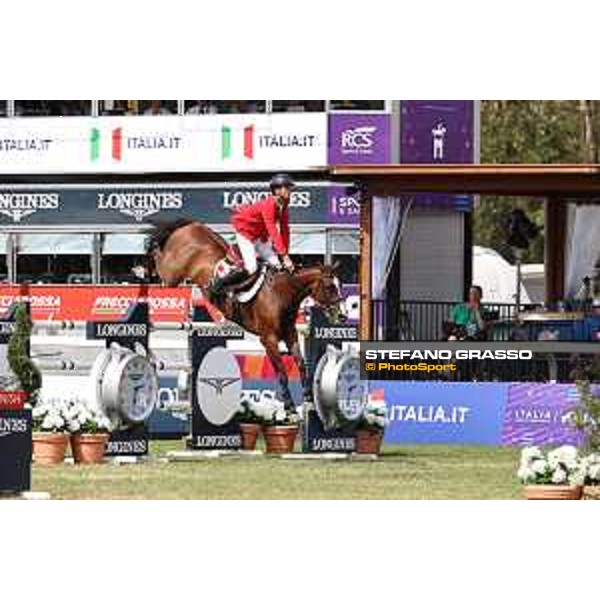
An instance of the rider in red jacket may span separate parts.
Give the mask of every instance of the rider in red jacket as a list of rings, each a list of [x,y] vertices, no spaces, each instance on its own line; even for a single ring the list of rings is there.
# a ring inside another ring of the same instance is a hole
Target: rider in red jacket
[[[281,174],[273,177],[270,183],[271,195],[264,199],[253,204],[245,205],[235,211],[232,216],[231,223],[235,230],[237,243],[244,262],[244,269],[233,271],[217,282],[215,292],[219,293],[226,287],[240,282],[257,271],[259,258],[277,268],[284,267],[290,274],[295,268],[289,256],[289,242],[290,238],[288,209],[293,182],[289,176]]]

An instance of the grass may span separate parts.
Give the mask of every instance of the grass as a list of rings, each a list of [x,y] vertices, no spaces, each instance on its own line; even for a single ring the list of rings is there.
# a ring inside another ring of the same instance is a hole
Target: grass
[[[167,463],[162,459],[167,451],[183,449],[183,442],[157,441],[151,443],[151,455],[147,463],[128,465],[84,465],[33,466],[33,490],[48,491],[54,499],[511,499],[519,497],[521,489],[515,474],[519,450],[508,448],[450,446],[387,446],[378,462],[284,461],[277,458],[221,458],[192,463]]]

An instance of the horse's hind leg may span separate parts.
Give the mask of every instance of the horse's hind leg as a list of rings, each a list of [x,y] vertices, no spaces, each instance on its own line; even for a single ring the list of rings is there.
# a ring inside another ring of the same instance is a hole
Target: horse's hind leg
[[[296,331],[295,326],[286,337],[285,342],[296,363],[300,374],[303,391],[304,402],[312,400],[312,395],[308,379],[306,365],[300,347],[297,331]]]
[[[287,372],[278,348],[279,341],[276,336],[272,335],[260,339],[274,368],[278,378],[279,385],[281,396],[287,411],[295,412],[295,405],[289,389]]]

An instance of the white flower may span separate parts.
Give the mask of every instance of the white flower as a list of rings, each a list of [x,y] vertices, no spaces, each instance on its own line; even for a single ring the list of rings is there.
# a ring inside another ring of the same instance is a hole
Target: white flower
[[[569,482],[573,485],[584,485],[586,477],[586,469],[581,466],[574,470],[569,477]]]
[[[535,459],[542,458],[544,457],[540,449],[536,446],[532,446],[530,447],[526,447],[522,449],[521,456],[521,460],[522,464],[530,462]]]
[[[41,424],[41,428],[44,430],[49,430],[53,429],[53,420],[51,416],[47,415],[46,415]]]
[[[548,467],[548,464],[546,460],[542,458],[543,459],[536,459],[532,461],[531,466],[531,470],[535,473],[541,475],[545,473]]]
[[[525,466],[521,466],[517,473],[518,478],[524,483],[528,483],[535,480],[535,474],[529,467]]]
[[[588,474],[590,479],[595,483],[600,483],[600,464],[593,464],[588,467]]]
[[[577,467],[578,461],[578,451],[574,446],[564,445],[548,453],[548,461],[553,469],[562,464],[569,470]]]
[[[274,415],[274,418],[276,422],[284,422],[286,419],[286,413],[284,409],[277,409]]]
[[[32,416],[35,418],[39,418],[47,414],[48,410],[47,406],[41,404],[32,409]]]
[[[557,467],[552,476],[552,483],[557,484],[562,484],[566,482],[568,478],[568,474],[567,473],[562,467]]]

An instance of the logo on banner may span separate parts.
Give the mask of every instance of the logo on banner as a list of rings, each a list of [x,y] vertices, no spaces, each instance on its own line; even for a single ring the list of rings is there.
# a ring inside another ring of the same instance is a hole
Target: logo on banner
[[[233,154],[233,131],[230,126],[224,125],[221,130],[221,159],[224,160],[232,158]],[[255,129],[254,125],[250,125],[243,128],[243,156],[250,160],[254,159],[254,143]]]
[[[433,150],[433,160],[438,160],[443,161],[445,154],[445,145],[447,129],[444,123],[440,121],[432,130]]]
[[[133,302],[144,300],[148,302],[151,315],[155,313],[164,313],[165,315],[169,313],[180,314],[186,311],[187,307],[185,298],[180,298],[172,296],[164,297],[150,297],[142,299],[136,296],[98,296],[94,301],[91,313],[95,315],[99,314],[106,315],[122,316],[130,307]]]
[[[24,193],[0,192],[0,213],[10,218],[14,223],[18,223],[22,221],[27,217],[41,210],[58,210],[60,207],[60,195],[57,193]]]
[[[145,218],[163,211],[172,210],[180,210],[183,206],[184,201],[183,194],[176,192],[122,192],[106,193],[100,192],[98,196],[97,208],[100,210],[115,210],[125,215],[133,217],[137,222],[141,222]]]
[[[319,139],[317,134],[273,133],[257,134],[254,124],[243,128],[242,147],[242,153],[244,158],[251,160],[255,159],[255,152],[257,147],[261,149],[313,148],[317,146]],[[234,154],[234,132],[231,126],[225,125],[221,129],[221,159],[225,160],[233,158]]]
[[[377,127],[373,125],[351,128],[342,131],[340,137],[342,153],[346,155],[360,155],[362,154],[369,155],[373,153],[375,142],[375,135],[377,131]]]
[[[214,425],[223,425],[231,420],[240,408],[242,388],[241,372],[237,361],[230,351],[223,347],[215,347],[206,354],[199,368],[196,381],[196,398],[202,413],[208,422]]]
[[[149,135],[133,135],[125,136],[122,127],[112,129],[110,136],[110,147],[112,161],[121,162],[123,158],[123,153],[124,149],[131,151],[172,150],[180,149],[182,138],[179,136],[167,134]],[[90,161],[95,162],[101,158],[102,140],[102,134],[100,128],[92,128],[90,131]]]
[[[234,209],[247,204],[253,204],[268,197],[271,192],[264,190],[247,190],[223,191],[223,207],[227,209]],[[306,189],[301,191],[292,191],[290,198],[290,208],[310,208],[312,201],[311,192]]]
[[[0,140],[0,152],[10,153],[33,152],[37,152],[39,153],[48,151],[53,140],[50,138],[5,138]]]

